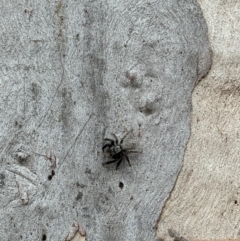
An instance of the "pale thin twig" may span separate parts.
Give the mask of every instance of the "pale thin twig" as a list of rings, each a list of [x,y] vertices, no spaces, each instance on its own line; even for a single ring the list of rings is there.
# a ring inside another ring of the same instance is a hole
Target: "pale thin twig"
[[[79,132],[70,148],[68,150],[61,163],[59,163],[59,168],[61,165],[66,159],[68,155],[76,143],[76,142],[82,133],[84,129],[90,120],[92,116],[92,114],[91,114],[86,122],[82,128]]]

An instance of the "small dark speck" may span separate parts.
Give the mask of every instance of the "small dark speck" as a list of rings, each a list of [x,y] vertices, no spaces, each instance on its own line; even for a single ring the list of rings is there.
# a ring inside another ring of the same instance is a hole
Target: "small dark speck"
[[[2,173],[0,173],[0,179],[4,179],[5,177],[6,176]]]
[[[133,196],[132,197],[131,195],[130,200],[133,200]]]
[[[127,44],[124,44],[124,47],[127,47]]]
[[[91,174],[91,169],[87,168],[86,167],[85,173],[90,174]]]
[[[22,125],[17,122],[19,121],[15,121],[15,126],[19,128],[22,128]]]
[[[123,182],[119,182],[119,187],[122,189],[124,186]]]
[[[236,199],[234,202],[236,205],[238,203]]]
[[[53,176],[55,175],[55,171],[53,169],[51,172],[51,175],[48,176],[48,180],[51,181]]]
[[[81,200],[83,196],[83,193],[81,192],[80,191],[77,195],[76,200]]]
[[[42,237],[42,241],[45,241],[47,238],[45,234],[43,234]]]
[[[76,184],[77,187],[83,188],[88,187],[86,185],[78,182]]]

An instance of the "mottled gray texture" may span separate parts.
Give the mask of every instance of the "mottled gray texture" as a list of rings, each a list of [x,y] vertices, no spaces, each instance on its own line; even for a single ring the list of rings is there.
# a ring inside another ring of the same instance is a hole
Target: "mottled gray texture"
[[[0,120],[1,136],[0,199],[1,203],[0,226],[1,240],[48,240],[55,241],[64,240],[73,222],[77,221],[85,228],[89,241],[127,241],[154,240],[156,226],[161,210],[173,187],[181,166],[184,150],[190,134],[191,93],[195,85],[209,70],[211,63],[211,53],[207,38],[207,28],[200,9],[195,0],[173,1],[93,1],[35,1],[29,2],[14,1],[1,3],[0,28],[0,45],[1,49],[0,68],[0,104],[1,116]],[[130,168],[125,161],[116,172],[114,164],[104,168],[101,164],[105,159],[101,151],[102,139],[113,131],[120,137],[130,128],[134,131],[136,147],[144,153],[129,155],[133,167]],[[124,184],[123,188],[118,187],[120,182]],[[56,155],[56,168],[54,165]]]

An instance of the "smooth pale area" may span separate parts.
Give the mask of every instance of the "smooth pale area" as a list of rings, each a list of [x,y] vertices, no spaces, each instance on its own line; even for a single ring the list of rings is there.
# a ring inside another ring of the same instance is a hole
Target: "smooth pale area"
[[[163,211],[158,224],[158,236],[163,237],[167,240],[172,240],[168,234],[168,229],[172,228],[189,240],[200,239],[206,240],[240,238],[240,177],[239,154],[240,138],[239,140],[240,118],[239,105],[240,101],[239,92],[240,59],[239,44],[240,30],[239,26],[240,16],[240,3],[238,0],[228,1],[216,0],[218,1],[198,0],[201,7],[209,29],[209,37],[213,52],[213,62],[211,70],[205,79],[201,81],[195,89],[192,98],[193,105],[191,135],[187,147],[182,170],[179,176],[175,187]]]

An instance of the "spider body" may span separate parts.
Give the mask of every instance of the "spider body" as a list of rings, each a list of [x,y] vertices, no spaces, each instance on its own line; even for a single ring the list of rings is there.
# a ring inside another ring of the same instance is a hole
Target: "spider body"
[[[131,130],[124,135],[120,141],[120,142],[115,134],[112,134],[114,138],[115,139],[106,138],[103,140],[107,143],[102,147],[102,151],[105,152],[107,152],[112,159],[102,164],[109,164],[117,162],[116,171],[125,157],[130,167],[131,165],[130,161],[127,155],[127,153],[132,152],[139,152],[131,149],[133,149],[133,145],[127,145],[127,144],[123,142],[125,138],[132,130]]]

